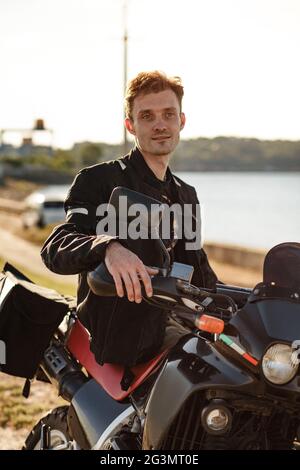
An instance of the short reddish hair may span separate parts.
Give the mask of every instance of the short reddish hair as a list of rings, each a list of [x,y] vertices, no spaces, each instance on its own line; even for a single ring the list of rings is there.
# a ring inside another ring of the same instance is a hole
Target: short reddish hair
[[[164,72],[156,71],[152,71],[148,72],[141,72],[128,83],[126,91],[125,102],[125,112],[127,118],[132,119],[132,113],[134,101],[136,97],[142,94],[155,93],[170,89],[174,92],[177,97],[180,107],[180,112],[181,110],[182,100],[184,92],[183,86],[180,77],[175,76],[173,77],[168,77]]]

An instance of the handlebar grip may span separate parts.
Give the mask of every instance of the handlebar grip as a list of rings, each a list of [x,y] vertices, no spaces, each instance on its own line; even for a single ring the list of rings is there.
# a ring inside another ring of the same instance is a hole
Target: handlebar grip
[[[104,296],[116,296],[116,290],[114,280],[107,268],[103,261],[96,269],[87,273],[87,282],[90,288],[95,295]]]

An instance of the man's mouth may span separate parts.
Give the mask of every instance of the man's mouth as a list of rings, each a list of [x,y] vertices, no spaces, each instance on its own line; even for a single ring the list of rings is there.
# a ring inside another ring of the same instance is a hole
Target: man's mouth
[[[152,137],[152,140],[157,141],[162,141],[167,140],[171,138],[171,136],[167,136],[163,135],[164,136],[158,136]]]

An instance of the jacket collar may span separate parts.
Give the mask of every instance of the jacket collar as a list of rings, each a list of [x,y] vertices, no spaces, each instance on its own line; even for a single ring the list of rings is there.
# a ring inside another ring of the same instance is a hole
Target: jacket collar
[[[129,160],[132,165],[139,174],[143,181],[159,190],[163,189],[165,185],[169,185],[174,178],[169,167],[167,167],[166,176],[166,180],[164,181],[159,180],[154,173],[150,168],[145,161],[143,156],[140,151],[136,146],[129,154]]]

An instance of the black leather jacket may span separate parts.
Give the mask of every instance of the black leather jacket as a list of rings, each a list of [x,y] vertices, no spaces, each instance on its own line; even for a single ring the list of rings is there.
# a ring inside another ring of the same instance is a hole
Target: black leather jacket
[[[163,341],[166,317],[161,310],[151,307],[144,300],[139,304],[131,303],[125,298],[96,296],[89,290],[86,279],[87,272],[93,269],[104,260],[106,247],[111,240],[117,238],[107,235],[96,235],[96,228],[99,218],[96,214],[97,207],[102,203],[108,203],[112,190],[117,186],[122,186],[145,194],[166,203],[162,195],[162,185],[147,165],[138,149],[134,149],[125,157],[86,168],[79,172],[72,185],[65,202],[66,222],[55,228],[42,247],[41,254],[43,261],[51,271],[61,274],[79,274],[78,295],[78,316],[91,333],[91,349],[100,365],[107,362],[131,366],[152,356],[158,351]],[[177,241],[174,251],[174,260],[194,266],[193,285],[214,288],[217,278],[209,264],[205,252],[201,249],[190,251],[184,250],[184,239]],[[186,203],[196,205],[197,199],[195,189],[172,175],[168,168],[168,175],[172,180],[172,189],[179,204]],[[156,252],[152,248],[139,250],[139,244],[136,240],[133,248],[129,247],[138,254],[146,265],[159,266]]]

